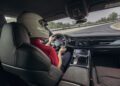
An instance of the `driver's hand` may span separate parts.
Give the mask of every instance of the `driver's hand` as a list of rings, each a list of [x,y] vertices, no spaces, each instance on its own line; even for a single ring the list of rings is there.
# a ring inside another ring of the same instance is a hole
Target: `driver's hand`
[[[59,53],[63,54],[67,49],[63,46],[62,45],[59,51]]]
[[[50,36],[49,39],[49,43],[50,43],[55,40],[55,37],[54,36]]]
[[[56,38],[52,35],[51,37],[50,35],[48,42],[47,41],[46,46],[50,46],[52,41],[56,40],[54,39]]]

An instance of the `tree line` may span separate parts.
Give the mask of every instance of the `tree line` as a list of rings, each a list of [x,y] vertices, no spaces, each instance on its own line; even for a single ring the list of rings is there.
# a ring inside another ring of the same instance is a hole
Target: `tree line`
[[[68,27],[68,28],[72,25],[70,23],[66,23],[58,22],[57,23],[53,22],[49,22],[48,24],[48,28],[52,29],[56,29],[59,28],[57,29],[62,28]]]
[[[104,17],[97,21],[95,22],[105,22],[117,20],[118,16],[118,14],[114,12],[112,13],[107,17]]]

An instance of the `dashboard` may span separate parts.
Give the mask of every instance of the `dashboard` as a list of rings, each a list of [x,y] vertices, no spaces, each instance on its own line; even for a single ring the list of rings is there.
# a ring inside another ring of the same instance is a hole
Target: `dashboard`
[[[92,37],[78,37],[66,36],[67,42],[67,46],[73,49],[73,59],[71,63],[71,65],[73,65],[78,66],[86,68],[90,68],[91,60],[92,56],[93,56],[97,53],[106,53],[104,54],[116,52],[118,50],[120,50],[120,36],[101,36],[97,37],[99,36],[94,37],[96,36]]]
[[[75,37],[67,36],[66,40],[67,38],[67,45],[70,47],[77,49],[82,48],[80,49],[85,49],[83,48],[88,49],[99,49],[112,48],[110,49],[115,48],[120,48],[120,36],[103,36],[89,37]]]

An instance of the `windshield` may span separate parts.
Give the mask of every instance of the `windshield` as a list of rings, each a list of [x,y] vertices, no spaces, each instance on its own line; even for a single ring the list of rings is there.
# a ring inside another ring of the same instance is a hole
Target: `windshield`
[[[51,29],[52,32],[55,33],[62,33],[75,36],[87,36],[85,35],[90,36],[95,36],[99,35],[97,36],[110,35],[120,35],[120,10],[119,12],[120,7],[114,7],[116,8],[111,8],[107,9],[94,12],[89,13],[87,17],[86,16],[87,22],[83,23],[76,24],[76,21],[69,18],[59,19],[61,20],[50,21],[48,24],[48,28]]]

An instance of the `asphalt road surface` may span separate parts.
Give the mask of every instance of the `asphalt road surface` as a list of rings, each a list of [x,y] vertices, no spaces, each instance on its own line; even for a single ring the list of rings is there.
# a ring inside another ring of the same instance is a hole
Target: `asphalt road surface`
[[[120,31],[118,30],[113,29],[109,26],[111,26],[111,24],[107,24],[99,26],[98,26],[86,29],[76,31],[69,33],[66,34],[71,35],[75,35],[73,36],[78,35],[78,36],[81,35],[106,35],[110,34],[108,35],[112,34],[116,34],[120,35]]]

